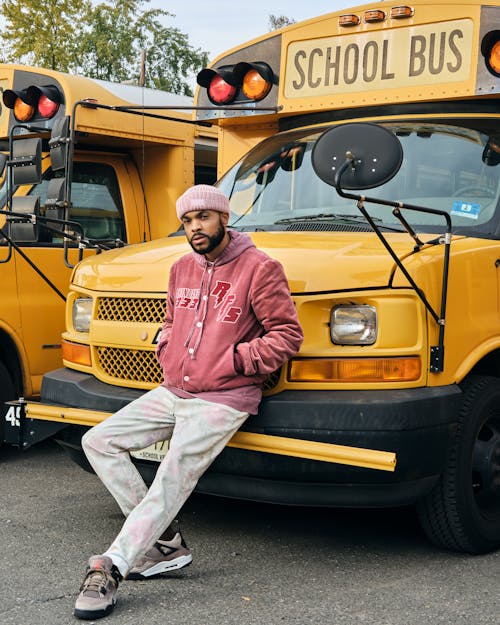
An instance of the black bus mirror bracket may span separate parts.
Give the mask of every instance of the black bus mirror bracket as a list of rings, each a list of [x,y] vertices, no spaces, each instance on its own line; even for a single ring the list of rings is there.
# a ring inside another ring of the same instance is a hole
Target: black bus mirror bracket
[[[66,206],[65,194],[66,178],[62,177],[60,178],[52,178],[48,183],[45,205],[45,217],[52,224],[54,228],[63,231],[64,227],[65,212]]]
[[[40,210],[40,197],[36,195],[29,195],[25,196],[16,196],[12,198],[12,215],[8,210],[6,219],[9,229],[9,235],[12,241],[26,243],[37,242],[39,234],[38,218]]]
[[[17,139],[13,141],[12,148],[12,158],[8,163],[12,169],[13,185],[37,184],[41,182],[41,164],[42,142],[41,138],[31,138],[29,139]]]
[[[69,131],[69,115],[55,120],[49,141],[51,165],[54,171],[66,168],[68,157]]]

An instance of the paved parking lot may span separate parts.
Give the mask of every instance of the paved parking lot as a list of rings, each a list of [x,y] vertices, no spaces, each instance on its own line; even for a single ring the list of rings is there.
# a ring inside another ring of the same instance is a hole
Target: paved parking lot
[[[118,604],[112,615],[98,622],[120,625],[279,625],[420,625],[424,624],[493,625],[500,623],[500,552],[479,557],[437,551],[425,540],[411,510],[353,511],[285,508],[217,499],[194,494],[180,514],[181,525],[194,555],[193,565],[162,579],[121,584]],[[54,443],[47,443],[23,453],[10,448],[0,449],[0,498],[0,600],[2,625],[64,625],[77,623],[71,612],[88,556],[106,549],[123,521],[118,508],[96,477],[75,466]]]

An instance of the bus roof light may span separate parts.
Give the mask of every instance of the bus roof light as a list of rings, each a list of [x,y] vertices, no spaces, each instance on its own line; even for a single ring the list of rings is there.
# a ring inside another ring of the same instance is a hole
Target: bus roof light
[[[228,104],[233,101],[236,94],[237,88],[229,83],[220,75],[216,73],[210,82],[207,92],[211,101],[216,104]]]
[[[381,10],[369,10],[364,12],[364,19],[365,23],[374,23],[381,22],[385,20],[386,16],[385,12]]]
[[[33,117],[35,113],[35,108],[31,105],[23,101],[22,98],[17,98],[13,108],[14,116],[18,121],[22,122],[26,122],[30,121]]]
[[[62,95],[57,87],[53,85],[49,85],[39,86],[33,85],[27,88],[27,96],[30,102],[34,106],[36,106],[41,117],[48,119],[52,118],[57,112],[62,101]]]
[[[209,88],[212,81],[215,76],[219,76],[227,83],[232,86],[237,87],[237,81],[233,70],[234,66],[226,66],[215,69],[205,68],[198,73],[197,78],[197,83],[205,88]]]
[[[390,14],[391,19],[401,19],[408,18],[412,17],[414,13],[414,9],[412,7],[404,5],[399,5],[401,6],[392,7]]]
[[[500,76],[500,30],[496,30],[488,33],[483,39],[481,45],[481,52],[485,59],[486,65],[491,74],[496,76]]]
[[[209,99],[215,104],[221,105],[231,103],[237,92],[237,86],[236,79],[233,72],[233,66],[226,66],[215,70],[208,68],[201,70],[197,76],[197,83],[206,88]]]
[[[236,65],[233,71],[234,75],[241,87],[244,95],[251,100],[258,101],[264,98],[269,92],[272,86],[274,77],[271,69],[267,63],[261,62],[248,63],[242,62]]]
[[[22,122],[27,122],[31,120],[35,113],[35,109],[30,100],[27,93],[27,90],[8,90],[10,89],[4,91],[3,96],[3,101],[6,107],[13,110],[13,113],[16,120]]]
[[[338,23],[340,27],[346,27],[355,26],[360,24],[360,17],[354,14],[344,14],[339,17]]]
[[[497,41],[492,47],[488,60],[490,66],[493,71],[498,75],[500,75],[500,41]]]

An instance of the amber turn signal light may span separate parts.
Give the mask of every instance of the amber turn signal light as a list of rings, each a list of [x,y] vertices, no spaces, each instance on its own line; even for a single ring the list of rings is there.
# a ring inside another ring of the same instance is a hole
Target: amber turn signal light
[[[90,346],[76,343],[64,340],[62,342],[62,354],[63,360],[85,366],[91,366],[91,361]]]

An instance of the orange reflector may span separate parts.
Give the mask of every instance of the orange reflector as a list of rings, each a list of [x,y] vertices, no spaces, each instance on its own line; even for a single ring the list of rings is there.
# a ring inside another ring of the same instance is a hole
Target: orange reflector
[[[254,69],[250,69],[243,78],[242,87],[243,92],[247,98],[254,100],[261,100],[268,94],[271,87],[271,83],[261,76],[258,71]]]
[[[353,26],[358,25],[360,22],[360,17],[356,15],[352,14],[350,14],[340,15],[338,23],[340,27]]]
[[[397,19],[408,18],[413,16],[414,12],[413,8],[408,6],[402,5],[400,6],[396,6],[391,9],[390,17],[393,19]]]
[[[35,112],[35,108],[31,105],[25,102],[19,97],[15,101],[13,110],[15,118],[19,121],[24,122],[29,121],[33,116]]]
[[[494,72],[500,75],[500,40],[493,44],[491,49],[489,53],[488,60],[489,65]]]
[[[84,345],[62,340],[62,355],[63,359],[80,365],[91,366],[91,361],[90,348],[88,345]]]
[[[408,357],[382,358],[347,358],[331,359],[327,358],[295,359],[289,363],[288,380],[292,382],[382,382],[390,382],[417,381],[421,375],[421,360],[417,355]]]
[[[380,22],[384,21],[385,17],[385,13],[383,11],[379,10],[369,10],[364,13],[364,21],[367,23],[371,23]]]

